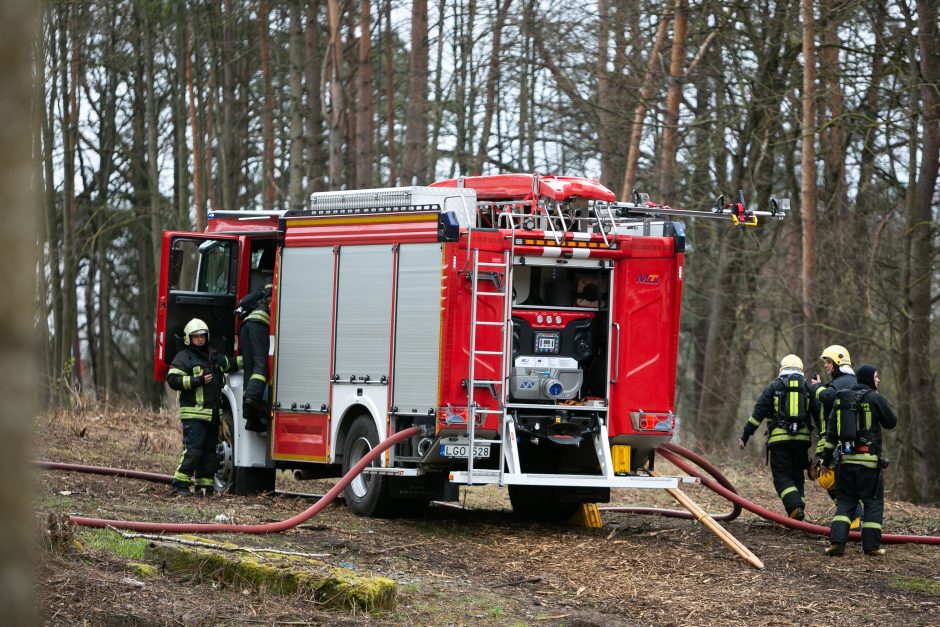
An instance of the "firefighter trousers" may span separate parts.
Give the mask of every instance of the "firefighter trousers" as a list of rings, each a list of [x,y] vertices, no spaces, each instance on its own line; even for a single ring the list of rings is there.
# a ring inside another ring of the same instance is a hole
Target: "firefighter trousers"
[[[882,468],[869,468],[858,464],[842,463],[837,466],[836,475],[837,507],[830,530],[830,541],[834,543],[847,543],[851,521],[860,501],[862,506],[862,550],[867,552],[880,548],[884,507],[884,494]]]
[[[804,474],[808,466],[808,442],[785,442],[774,444],[768,447],[770,465],[775,489],[783,504],[786,512],[789,516],[798,508],[804,508]]]
[[[172,483],[174,487],[183,488],[193,485],[198,488],[207,488],[213,486],[213,480],[217,467],[218,420],[182,419],[184,449]]]

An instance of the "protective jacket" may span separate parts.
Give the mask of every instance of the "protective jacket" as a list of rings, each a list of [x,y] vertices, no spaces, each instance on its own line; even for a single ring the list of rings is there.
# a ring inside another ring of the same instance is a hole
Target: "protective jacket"
[[[751,416],[744,427],[741,438],[745,443],[756,432],[763,420],[768,419],[768,447],[783,443],[805,443],[808,447],[811,437],[811,425],[810,421],[800,427],[797,433],[791,434],[786,425],[778,421],[780,393],[786,389],[783,379],[778,377],[765,387],[754,406]],[[818,413],[817,401],[812,396],[812,389],[805,381],[802,388],[799,392],[801,396],[811,396],[809,417]]]
[[[860,440],[865,440],[864,450],[855,450],[843,453],[838,461],[842,464],[855,464],[869,468],[876,469],[880,467],[879,459],[883,453],[882,442],[882,428],[891,429],[897,424],[897,416],[884,397],[864,384],[859,383],[853,389],[863,392],[859,404],[859,422],[858,429]],[[841,410],[837,403],[827,422],[826,438],[827,442],[839,443],[838,414]],[[827,465],[832,461],[835,448],[834,444],[829,446],[823,455],[823,462]]]
[[[818,384],[811,386],[818,401],[817,407],[818,411],[817,418],[820,436],[817,443],[816,452],[818,456],[823,457],[826,451],[833,451],[835,443],[826,437],[828,420],[833,408],[838,390],[853,388],[857,383],[857,377],[853,374],[837,371],[832,380],[829,384]]]
[[[258,401],[262,399],[268,376],[268,356],[270,345],[270,314],[267,306],[263,303],[257,307],[245,318],[240,331],[240,343],[246,380],[244,393],[246,397]]]
[[[240,359],[230,359],[223,354],[206,346],[200,347],[191,346],[179,352],[174,358],[166,379],[171,388],[180,392],[179,402],[181,420],[198,419],[210,421],[218,414],[221,397],[221,391],[224,385],[224,373],[240,369]],[[213,376],[212,381],[206,384],[204,375],[211,372]]]

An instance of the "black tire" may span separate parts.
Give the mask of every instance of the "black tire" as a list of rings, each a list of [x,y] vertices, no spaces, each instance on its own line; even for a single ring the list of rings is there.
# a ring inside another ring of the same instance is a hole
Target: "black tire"
[[[550,486],[539,486],[509,485],[509,495],[514,514],[525,519],[539,522],[552,523],[564,522],[571,518],[578,510],[582,503],[570,502],[558,502],[556,492],[557,488]]]
[[[344,496],[347,507],[356,514],[362,516],[377,517],[386,516],[394,512],[393,501],[389,498],[387,477],[383,475],[358,474],[344,491]],[[343,458],[342,470],[343,476],[378,444],[378,435],[373,419],[368,415],[362,415],[355,418],[346,436]],[[372,465],[378,465],[378,459]]]
[[[218,445],[216,449],[218,461],[218,466],[213,481],[215,492],[219,494],[228,493],[239,495],[251,495],[274,492],[276,475],[274,468],[265,468],[243,467],[237,466],[234,454],[234,424],[232,415],[228,410],[224,410],[219,425]]]

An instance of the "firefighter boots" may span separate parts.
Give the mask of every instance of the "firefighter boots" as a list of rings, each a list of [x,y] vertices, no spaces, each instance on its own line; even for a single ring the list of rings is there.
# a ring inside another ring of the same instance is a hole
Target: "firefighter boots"
[[[825,551],[826,555],[830,557],[840,557],[844,555],[845,547],[845,543],[831,543],[829,547]]]

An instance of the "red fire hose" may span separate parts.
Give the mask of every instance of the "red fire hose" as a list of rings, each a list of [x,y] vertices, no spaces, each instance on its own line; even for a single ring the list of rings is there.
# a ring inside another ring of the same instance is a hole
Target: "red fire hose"
[[[229,533],[233,532],[257,534],[275,533],[284,531],[303,523],[319,513],[347,487],[349,483],[387,449],[402,441],[421,433],[419,427],[411,427],[395,434],[380,443],[367,454],[340,479],[324,496],[308,509],[286,520],[262,524],[163,523],[158,523],[127,521],[70,516],[68,520],[71,524],[93,527],[109,527],[143,532],[198,533]],[[80,467],[82,471],[100,474],[116,474],[120,476],[132,476],[127,471],[107,472],[115,469]],[[166,476],[149,473],[139,473],[152,476],[151,480],[165,482]],[[64,465],[42,462],[40,466],[48,468],[60,468]],[[67,470],[78,470],[75,466],[65,465]]]
[[[599,508],[604,511],[639,514],[651,514],[677,518],[692,519],[693,515],[687,510],[683,510],[649,507],[632,507],[608,506]],[[699,455],[687,449],[682,449],[680,454],[689,459],[712,476],[722,486],[736,494],[736,490],[727,478],[713,465]],[[731,512],[712,516],[713,520],[724,521],[730,521],[736,519],[740,514],[742,509],[739,503],[732,501],[733,507]],[[675,446],[667,444],[663,446]]]
[[[702,475],[678,456],[690,458],[695,454],[680,446],[673,444],[665,444],[657,451],[663,458],[672,463],[685,473],[699,478],[705,486],[711,489],[723,497],[764,518],[788,527],[821,535],[828,535],[829,531],[828,527],[795,520],[762,507],[751,502],[714,481]],[[940,536],[927,536],[884,534],[880,537],[883,543],[899,543],[940,544]],[[861,534],[856,531],[850,531],[849,538],[857,540],[861,538]]]
[[[420,433],[420,428],[412,427],[393,435],[378,445],[360,460],[341,480],[310,508],[288,519],[278,522],[254,525],[179,523],[151,523],[70,516],[69,520],[72,524],[94,527],[109,527],[147,532],[195,533],[213,533],[236,532],[258,534],[281,532],[303,523],[319,513],[343,491],[353,479],[383,452],[397,443]],[[698,477],[705,486],[733,503],[733,511],[712,518],[719,520],[732,520],[738,516],[742,507],[766,519],[791,528],[826,536],[830,528],[792,519],[755,504],[740,496],[729,481],[719,470],[698,454],[676,444],[664,444],[657,450],[660,455],[688,475]],[[35,462],[36,466],[41,468],[111,475],[170,484],[172,477],[160,474],[103,467],[49,462]],[[690,514],[684,511],[644,507],[604,507],[604,511],[663,515],[672,517],[691,518]],[[940,545],[940,536],[927,536],[882,534],[882,543],[911,543]],[[692,461],[715,479],[710,479],[687,463],[682,458]],[[852,531],[850,539],[860,539],[861,533]]]

